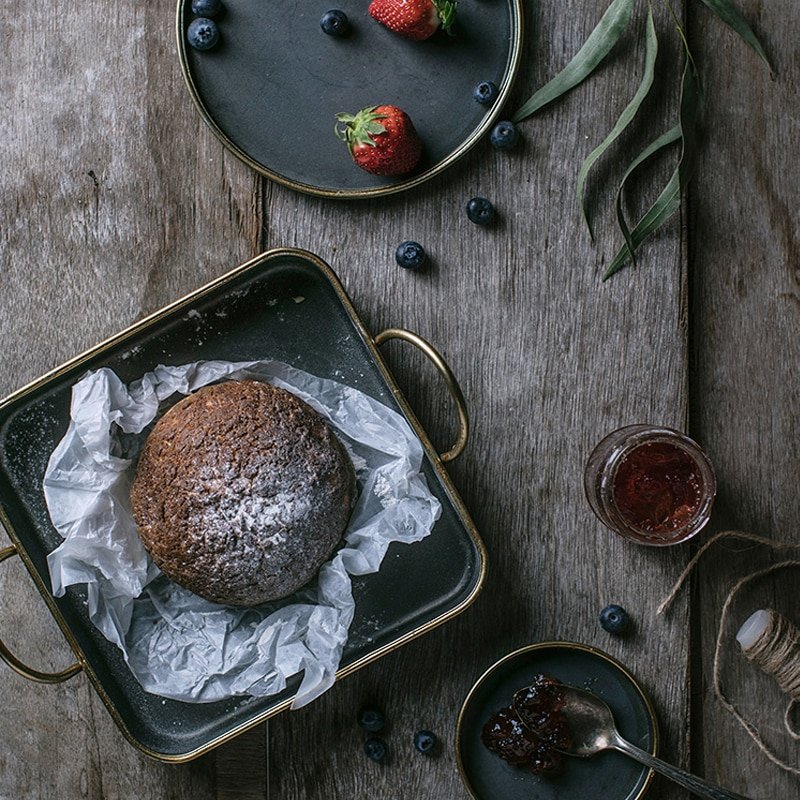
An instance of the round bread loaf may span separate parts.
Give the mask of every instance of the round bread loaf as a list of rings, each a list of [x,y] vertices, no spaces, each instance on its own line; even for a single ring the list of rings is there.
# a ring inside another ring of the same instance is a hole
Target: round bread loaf
[[[140,456],[131,491],[133,513],[142,542],[159,568],[175,582],[214,602],[251,606],[285,597],[307,583],[331,555],[345,530],[355,493],[355,474],[347,453],[320,415],[291,393],[257,381],[228,381],[202,388],[178,402],[155,425]]]

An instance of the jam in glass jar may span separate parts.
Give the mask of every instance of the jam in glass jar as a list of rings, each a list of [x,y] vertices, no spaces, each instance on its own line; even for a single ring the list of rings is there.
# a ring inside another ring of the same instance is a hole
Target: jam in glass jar
[[[716,483],[713,469],[706,455],[692,439],[672,429],[645,425],[632,425],[615,430],[600,442],[589,457],[584,474],[584,485],[588,501],[601,522],[627,538],[646,545],[661,546],[684,542],[700,531],[709,520],[716,491]]]

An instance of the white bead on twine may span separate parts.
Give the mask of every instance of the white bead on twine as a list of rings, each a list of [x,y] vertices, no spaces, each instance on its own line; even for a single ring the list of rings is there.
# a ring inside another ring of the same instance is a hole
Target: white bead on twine
[[[800,631],[787,620],[774,612],[767,612],[775,615],[759,621],[763,628],[743,633],[748,652],[744,654],[760,666],[767,664],[769,668],[764,670],[775,676],[781,686],[792,698],[784,714],[784,726],[792,739],[800,739],[800,735],[791,724],[792,713],[795,706],[800,703]],[[744,717],[737,707],[725,696],[721,683],[721,656],[723,637],[730,608],[738,592],[746,585],[782,569],[800,568],[800,560],[787,560],[749,574],[736,583],[727,596],[723,605],[716,642],[713,666],[713,683],[716,696],[727,710],[738,720],[760,749],[772,762],[791,774],[800,775],[800,769],[778,757],[764,741],[756,726]],[[742,531],[723,531],[708,540],[691,559],[668,595],[659,607],[657,613],[661,614],[668,610],[704,552],[721,538],[734,538],[768,546],[777,550],[800,550],[800,544],[782,543]],[[755,650],[758,655],[753,657],[753,640],[756,640]]]

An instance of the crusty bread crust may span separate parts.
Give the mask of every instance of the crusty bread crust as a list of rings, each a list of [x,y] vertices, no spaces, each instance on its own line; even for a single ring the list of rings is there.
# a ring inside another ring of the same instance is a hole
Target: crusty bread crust
[[[177,583],[214,602],[250,606],[284,597],[308,583],[336,548],[347,524],[355,494],[355,475],[349,456],[323,419],[309,406],[287,391],[256,381],[228,381],[202,388],[174,405],[155,425],[142,451],[131,490],[131,503],[140,537],[158,567]]]

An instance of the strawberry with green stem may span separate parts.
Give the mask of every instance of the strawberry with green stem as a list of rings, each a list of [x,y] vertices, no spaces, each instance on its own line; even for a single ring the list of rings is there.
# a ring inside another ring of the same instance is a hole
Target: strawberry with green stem
[[[402,109],[392,105],[380,105],[365,108],[353,115],[345,113],[336,114],[335,134],[347,144],[354,162],[365,171],[382,176],[400,176],[410,173],[418,165],[422,151],[422,142],[410,118]]]
[[[402,37],[419,41],[429,38],[440,29],[450,33],[455,17],[457,6],[457,0],[372,0],[367,12],[379,22]]]

